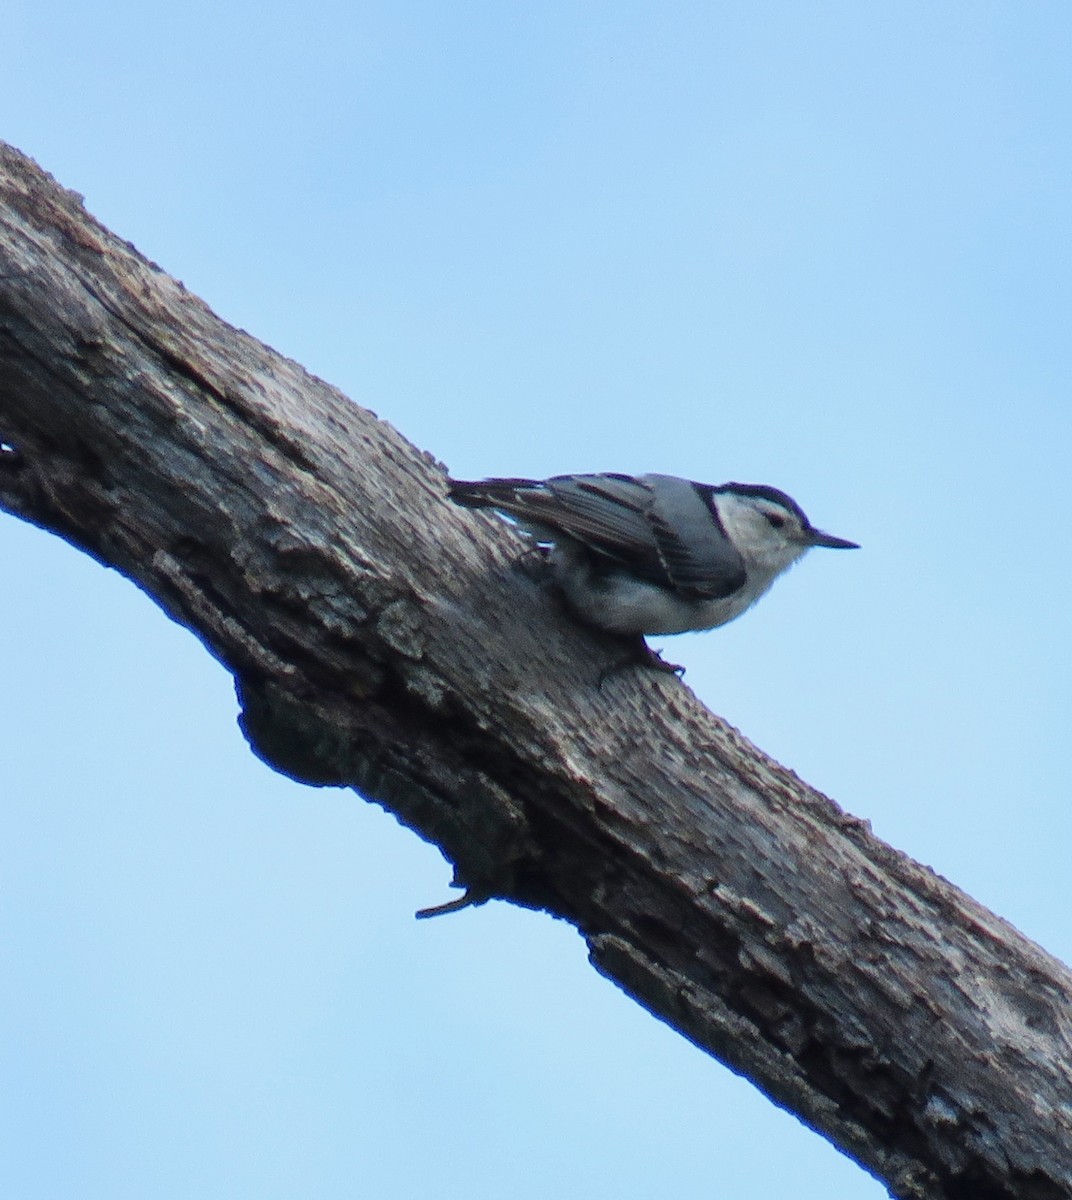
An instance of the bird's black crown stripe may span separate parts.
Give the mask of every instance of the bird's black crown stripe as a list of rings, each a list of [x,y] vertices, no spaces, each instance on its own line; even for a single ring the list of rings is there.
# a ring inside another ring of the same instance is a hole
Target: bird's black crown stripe
[[[806,515],[798,504],[788,495],[779,489],[768,485],[746,484],[735,482],[731,482],[718,486],[712,487],[710,491],[718,493],[731,493],[765,499],[783,507],[797,516],[805,529],[810,528],[810,523]]]
[[[717,486],[693,482],[693,487],[700,496],[705,506],[710,513],[714,524],[721,535],[726,538],[726,531],[720,514],[712,498],[715,493],[724,490]]]

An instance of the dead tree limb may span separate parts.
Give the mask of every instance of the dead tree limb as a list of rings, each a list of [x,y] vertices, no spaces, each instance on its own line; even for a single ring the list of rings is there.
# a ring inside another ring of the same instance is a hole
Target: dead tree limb
[[[542,582],[517,567],[518,538],[501,524],[446,503],[443,469],[382,421],[246,334],[237,331],[85,213],[80,202],[12,148],[0,149],[0,507],[57,534],[133,579],[235,674],[249,744],[266,761],[300,781],[350,784],[445,851],[474,902],[494,895],[569,919],[587,940],[594,965],[660,1018],[752,1080],[905,1197],[950,1200],[1053,1200],[1072,1196],[1072,976],[1062,965],[946,881],[901,855],[703,708],[679,681],[647,672],[618,673],[601,691],[595,682],[618,650],[557,612]]]

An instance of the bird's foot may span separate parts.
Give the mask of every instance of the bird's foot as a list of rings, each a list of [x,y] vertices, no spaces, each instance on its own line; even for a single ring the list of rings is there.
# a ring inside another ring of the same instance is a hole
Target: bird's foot
[[[662,658],[660,653],[652,649],[644,642],[643,647],[643,655],[639,664],[661,672],[672,674],[679,678],[683,677],[686,669],[684,665],[672,663]]]
[[[547,574],[550,556],[550,552],[547,546],[540,544],[534,544],[525,548],[514,561],[514,568],[532,580],[542,580]]]
[[[601,690],[608,679],[627,667],[639,666],[680,677],[685,673],[685,666],[665,661],[660,654],[649,646],[643,636],[638,635],[635,642],[630,638],[630,653],[603,670],[599,677],[598,685]]]

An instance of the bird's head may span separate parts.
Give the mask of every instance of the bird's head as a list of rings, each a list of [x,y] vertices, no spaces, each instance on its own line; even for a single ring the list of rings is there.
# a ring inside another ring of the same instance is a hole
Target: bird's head
[[[786,569],[814,546],[842,549],[858,548],[858,544],[826,533],[814,527],[798,504],[783,491],[764,485],[728,483],[712,489],[711,500],[726,534],[751,568],[775,575]]]

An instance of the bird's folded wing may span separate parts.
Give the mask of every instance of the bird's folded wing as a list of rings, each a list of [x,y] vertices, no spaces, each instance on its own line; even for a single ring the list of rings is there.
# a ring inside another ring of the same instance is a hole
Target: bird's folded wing
[[[497,479],[471,483],[452,481],[450,494],[459,504],[500,509],[534,531],[538,537],[552,540],[556,532],[570,537],[650,582],[694,598],[716,598],[730,595],[745,583],[743,559],[722,532],[706,500],[694,484],[674,477],[657,475],[584,474],[552,477],[545,482],[523,479]]]
[[[745,581],[744,562],[720,529],[701,493],[687,480],[655,475],[636,477],[606,474],[558,477],[548,480],[545,491],[534,507],[542,501],[548,511],[543,519],[599,552],[629,567],[634,573],[677,592],[699,598],[716,598],[734,593]]]
[[[702,488],[684,479],[660,475],[648,475],[641,478],[652,496],[646,515],[665,571],[677,593],[698,598],[720,598],[733,594],[747,582],[744,560],[723,531]]]

